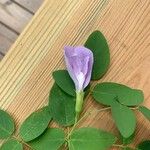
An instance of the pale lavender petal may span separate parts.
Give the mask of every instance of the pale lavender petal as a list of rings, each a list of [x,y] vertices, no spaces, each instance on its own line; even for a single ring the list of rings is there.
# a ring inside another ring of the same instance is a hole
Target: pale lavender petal
[[[65,58],[67,69],[69,73],[69,74],[74,82],[76,87],[76,90],[82,90],[89,84],[91,77],[93,62],[93,53],[88,49],[82,46],[74,47],[67,46],[66,48],[65,46]]]
[[[84,88],[87,87],[91,79],[92,70],[94,61],[93,57],[93,53],[92,52],[91,57],[89,57],[88,65],[88,69],[85,80],[84,84]]]
[[[64,49],[65,51],[65,55],[64,53],[66,65],[68,72],[70,76],[74,82],[76,87],[77,87],[77,84],[78,82],[74,73],[73,66],[72,68],[73,60],[72,58],[74,54],[74,47],[68,46],[67,45]]]
[[[88,56],[84,58],[83,65],[84,67],[82,69],[83,74],[86,76],[88,68],[89,57]]]

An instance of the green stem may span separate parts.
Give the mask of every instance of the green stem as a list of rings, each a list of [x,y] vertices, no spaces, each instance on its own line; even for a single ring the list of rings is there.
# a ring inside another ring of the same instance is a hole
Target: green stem
[[[77,119],[77,123],[76,121],[72,128],[70,132],[69,132],[67,137],[69,137],[79,123],[88,116],[93,114],[94,113],[98,112],[96,113],[101,112],[106,110],[110,110],[112,108],[110,107],[105,107],[107,108],[103,108],[98,110],[97,109],[86,112],[78,121]],[[131,108],[132,109],[134,110],[139,109],[137,107],[133,108],[135,107]]]
[[[75,123],[78,121],[80,114],[82,110],[84,97],[84,92],[82,91],[78,91],[80,92],[76,92],[76,103],[75,110],[76,114],[75,119]]]
[[[32,150],[36,150],[34,149],[29,145],[21,139],[17,137],[14,135],[13,134],[13,138],[20,142]]]
[[[90,112],[87,112],[83,115],[84,116],[80,118],[76,124],[74,124],[74,127],[72,129],[74,130],[77,125],[85,118],[88,116],[94,114],[92,113],[101,112],[107,110],[108,110],[112,107],[105,107],[107,108],[103,108],[98,110],[97,109],[89,111]]]
[[[139,106],[135,107],[130,107],[130,109],[135,110],[139,109]]]
[[[103,108],[98,110],[94,109],[96,110],[92,110],[88,112],[87,112],[76,122],[75,123],[72,128],[70,132],[69,132],[66,140],[69,140],[70,136],[78,124],[84,119],[88,116],[96,112],[101,112],[107,110],[108,110],[112,107],[105,107],[107,108]]]
[[[126,147],[136,150],[138,149],[128,146],[126,146],[117,144],[113,144],[113,147],[117,147],[124,148],[128,148]]]

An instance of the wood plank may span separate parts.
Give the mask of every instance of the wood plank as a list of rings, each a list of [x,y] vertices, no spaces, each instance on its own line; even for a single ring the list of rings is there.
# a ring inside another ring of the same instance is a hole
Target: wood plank
[[[33,13],[35,13],[39,7],[40,7],[43,2],[43,0],[13,0],[18,3],[24,7],[29,10]]]
[[[12,44],[13,43],[6,38],[0,35],[0,51],[3,56],[5,55],[5,54],[8,50]]]
[[[1,62],[0,65],[0,107],[8,110],[16,119],[18,124],[20,124],[28,114],[47,103],[48,99],[49,91],[52,86],[54,81],[50,75],[53,70],[57,69],[64,68],[63,51],[64,45],[80,45],[84,43],[86,39],[93,30],[98,29],[104,33],[108,40],[111,51],[111,65],[108,72],[100,82],[105,81],[111,81],[123,83],[133,87],[143,89],[145,96],[145,100],[144,105],[150,108],[150,103],[149,99],[150,95],[150,70],[148,69],[150,64],[150,50],[149,52],[150,44],[149,45],[150,38],[149,34],[150,24],[150,4],[149,0],[126,0],[124,1],[120,0],[105,2],[107,1],[93,0],[63,0],[59,1],[53,0],[46,0],[19,38]],[[84,122],[82,126],[91,126],[100,128],[117,133],[115,126],[110,113],[106,112],[87,118]],[[136,138],[133,144],[136,144],[144,139],[150,139],[150,126],[149,122],[145,120],[143,116],[139,114],[136,133]],[[85,106],[85,109],[92,109],[93,107],[100,108],[102,107],[94,102],[90,98]]]
[[[0,62],[4,56],[5,55],[0,54]]]
[[[26,25],[31,18],[32,16],[33,15],[16,4],[12,2],[9,0],[1,0],[0,3],[0,22],[4,22],[2,23],[5,24],[11,28],[18,33],[20,33],[22,30]]]
[[[2,58],[6,53],[10,47],[16,39],[18,35],[14,29],[11,30],[11,26],[12,25],[8,26],[2,23],[0,23],[0,52],[2,53],[1,58],[2,60]],[[21,5],[22,3],[22,8],[26,8],[29,7],[31,12],[33,11],[34,12],[36,11],[42,2],[42,0],[41,1],[41,2],[40,4],[40,0],[38,1],[39,0],[33,1],[29,1],[23,0],[25,1],[21,1],[15,0],[17,1],[9,0],[2,0],[1,3],[0,1],[1,5],[0,9],[5,9],[6,13],[7,12],[7,8],[6,10],[7,5],[10,5],[15,2],[16,4],[14,5],[18,5],[18,9],[20,4]],[[6,19],[7,21],[7,18],[3,18]],[[26,19],[25,22],[27,22]],[[22,26],[21,28],[23,28]]]
[[[10,47],[14,42],[18,36],[17,34],[9,29],[4,25],[0,23],[0,51],[4,56]]]

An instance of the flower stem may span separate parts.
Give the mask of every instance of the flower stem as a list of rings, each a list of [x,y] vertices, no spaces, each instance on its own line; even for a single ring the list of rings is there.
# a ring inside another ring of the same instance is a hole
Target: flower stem
[[[84,92],[82,91],[78,92],[76,92],[76,105],[75,110],[76,114],[75,119],[75,123],[78,121],[80,114],[82,110],[84,97]]]

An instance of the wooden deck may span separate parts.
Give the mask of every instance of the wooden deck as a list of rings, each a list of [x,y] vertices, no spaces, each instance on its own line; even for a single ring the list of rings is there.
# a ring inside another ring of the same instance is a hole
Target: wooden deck
[[[10,47],[14,42],[17,38],[18,36],[24,28],[29,21],[40,6],[42,4],[43,0],[0,0],[0,61],[7,52]]]
[[[54,82],[51,75],[54,70],[64,68],[63,51],[64,45],[80,45],[84,43],[91,32],[97,29],[103,32],[107,39],[108,40],[111,52],[111,65],[109,70],[100,82],[105,81],[110,81],[122,83],[132,87],[141,89],[144,91],[145,99],[144,105],[150,108],[150,27],[150,0],[45,0],[43,4],[34,16],[30,22],[6,55],[2,60],[0,64],[0,107],[7,110],[13,115],[17,122],[17,126],[33,111],[47,104],[49,92]],[[30,9],[31,13],[18,5],[22,0],[16,0],[17,4],[13,3],[7,6],[11,10],[17,11],[14,7],[19,7],[21,11],[25,11],[27,15],[20,16],[20,13],[15,13],[18,19],[12,19],[10,11],[7,12],[3,4],[1,5],[3,14],[0,12],[1,19],[3,23],[0,25],[6,30],[3,34],[8,32],[10,36],[6,38],[13,39],[8,41],[8,45],[11,45],[22,29],[26,25],[21,21],[23,17],[28,22],[36,10]],[[116,129],[110,113],[106,112],[104,113],[100,113],[88,118],[83,122],[83,126],[91,126],[108,130],[116,133]],[[134,143],[135,145],[144,139],[150,139],[150,123],[138,112],[136,136]],[[94,108],[102,108],[90,99],[86,103],[85,108],[91,109]],[[4,15],[9,16],[7,20],[5,19]]]

